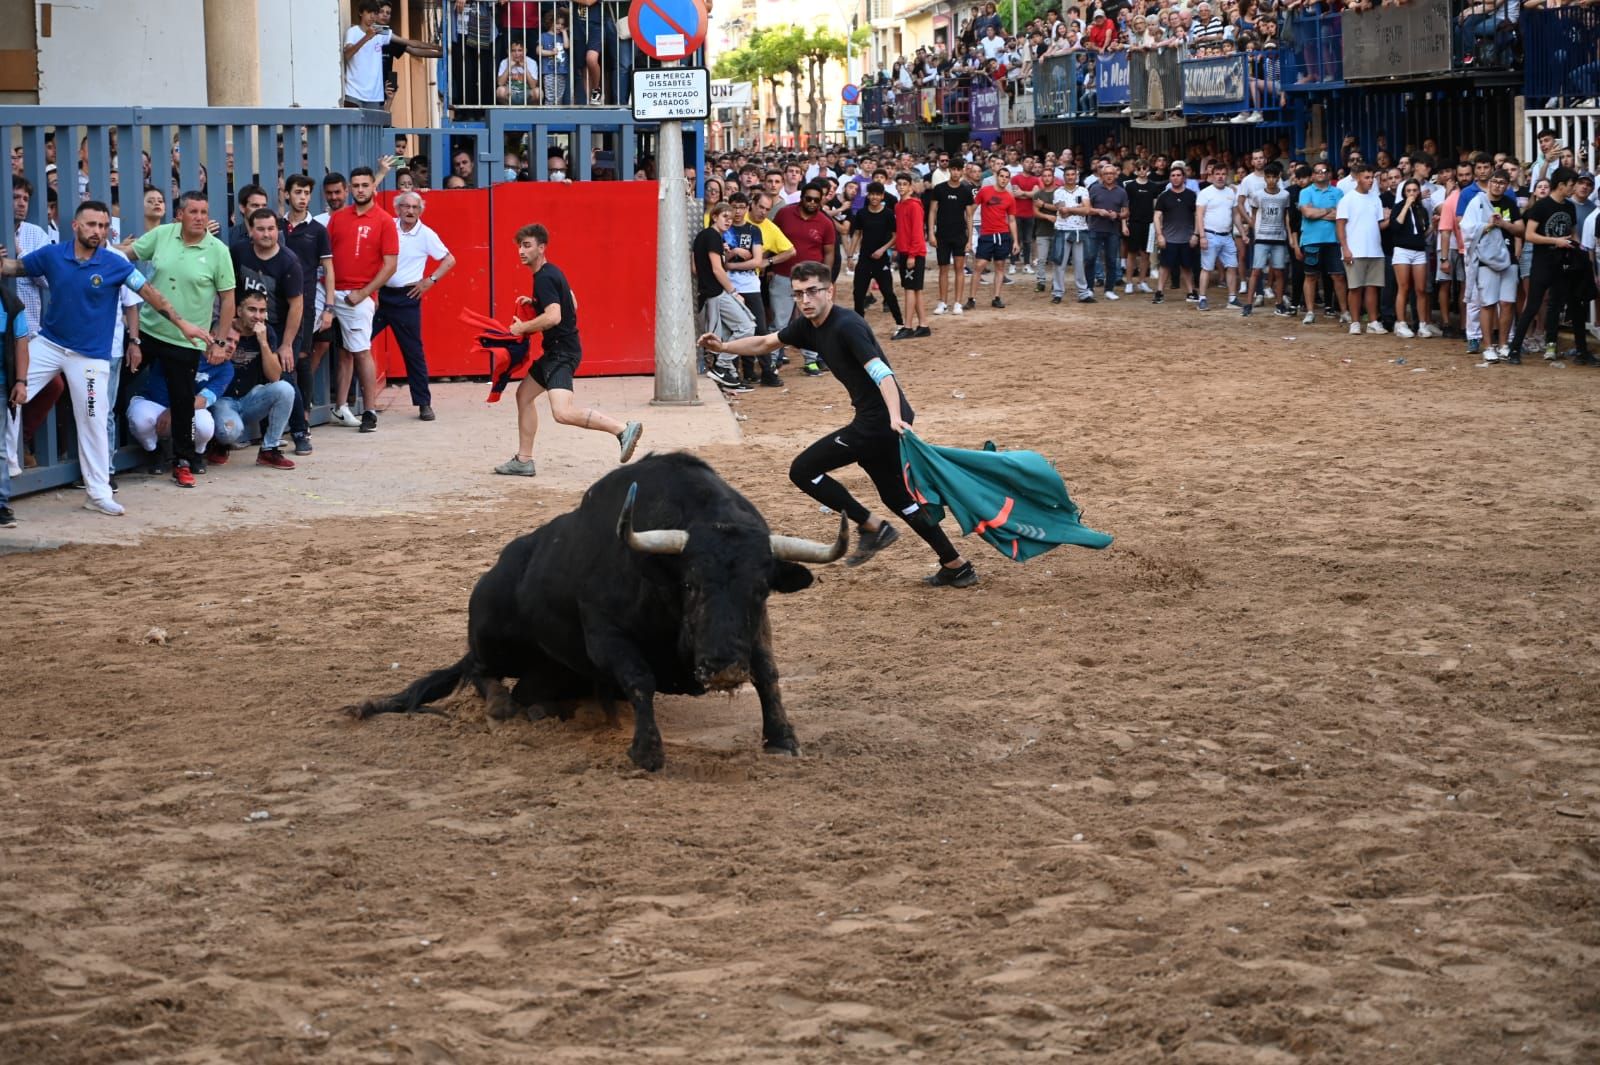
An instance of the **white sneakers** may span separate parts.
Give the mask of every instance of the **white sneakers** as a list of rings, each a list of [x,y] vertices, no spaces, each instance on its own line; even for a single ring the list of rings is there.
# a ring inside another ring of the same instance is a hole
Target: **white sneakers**
[[[1153,292],[1153,291],[1146,282],[1140,281],[1137,286],[1137,290],[1141,293],[1149,294]]]
[[[1404,320],[1397,322],[1393,332],[1395,336],[1404,339],[1412,339],[1415,335],[1410,327]]]
[[[1008,265],[1007,273],[1013,275],[1017,272],[1016,263],[1012,263]]]
[[[1352,335],[1358,335],[1362,333],[1362,328],[1359,322],[1352,321],[1349,326],[1349,333]]]
[[[964,305],[960,302],[956,302],[951,308],[951,313],[958,316],[964,313]],[[937,309],[935,313],[938,313]]]
[[[1105,298],[1110,301],[1116,301],[1120,299],[1117,293],[1112,288],[1108,287],[1104,294]]]
[[[91,498],[83,504],[83,509],[110,516],[124,516],[125,508],[119,503],[113,500],[98,500]]]
[[[1124,294],[1132,294],[1134,291],[1134,287],[1133,283],[1129,282],[1124,285]]]
[[[1316,315],[1314,311],[1305,314],[1302,320],[1302,325],[1314,325],[1316,322]]]
[[[1435,338],[1442,337],[1442,331],[1430,323],[1425,322],[1420,324],[1416,332],[1417,337],[1422,338]]]
[[[359,417],[353,414],[348,405],[339,405],[332,411],[330,416],[331,420],[340,425],[353,428],[359,428],[361,421]]]
[[[1035,274],[1035,269],[1031,262],[1024,265],[1023,269],[1025,274]]]
[[[948,311],[947,303],[941,302],[937,303],[932,312],[935,315],[945,315]]]
[[[1381,322],[1374,321],[1367,324],[1366,331],[1369,334],[1387,334],[1389,331],[1383,326]]]

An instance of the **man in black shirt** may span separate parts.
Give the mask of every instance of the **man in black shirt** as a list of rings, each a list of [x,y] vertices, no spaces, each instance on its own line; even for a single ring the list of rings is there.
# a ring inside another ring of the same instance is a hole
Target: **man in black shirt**
[[[294,341],[300,334],[304,308],[304,275],[298,258],[280,247],[278,218],[269,208],[261,207],[251,212],[246,221],[248,242],[234,244],[230,247],[239,298],[252,291],[262,292],[267,298],[267,324],[278,341],[278,353],[284,367],[292,372],[295,362]]]
[[[850,233],[860,234],[859,253],[853,284],[854,309],[858,315],[864,314],[871,284],[876,280],[885,303],[897,326],[895,339],[910,337],[894,289],[891,257],[896,229],[895,211],[885,203],[886,191],[882,182],[874,181],[867,186],[867,202],[861,209],[851,212],[846,218]]]
[[[282,436],[294,405],[295,390],[286,375],[288,368],[281,359],[281,351],[289,349],[269,323],[269,298],[259,289],[241,287],[234,321],[228,327],[223,347],[230,357],[234,372],[227,389],[214,405],[215,434],[207,458],[215,464],[226,463],[231,445],[248,442],[254,428],[265,419],[266,427],[257,457],[257,465],[283,470],[294,470],[295,464],[281,453]]]
[[[963,559],[939,526],[909,494],[900,470],[899,435],[915,418],[869,326],[860,315],[834,304],[834,288],[827,265],[807,261],[795,267],[791,276],[798,313],[776,336],[754,336],[726,343],[710,332],[699,338],[699,344],[714,352],[762,356],[786,344],[820,352],[850,396],[855,415],[851,423],[827,435],[796,457],[789,472],[795,486],[830,509],[846,514],[857,525],[860,536],[857,551],[846,564],[859,565],[899,538],[893,525],[871,513],[828,473],[848,465],[858,465],[868,474],[884,504],[904,517],[911,528],[935,550],[942,567],[925,581],[934,586],[968,587],[978,580],[971,563]]]
[[[935,187],[930,196],[930,241],[935,247],[939,272],[939,299],[933,311],[935,315],[962,313],[966,255],[970,241],[971,217],[975,204],[974,189],[964,182],[962,167],[950,169],[948,181]],[[946,304],[947,280],[952,264],[954,272],[954,303]]]
[[[1150,293],[1149,281],[1151,277],[1149,249],[1151,228],[1154,218],[1155,200],[1162,190],[1162,186],[1149,180],[1150,169],[1147,160],[1140,159],[1135,162],[1135,176],[1121,183],[1128,197],[1128,235],[1126,239],[1129,267],[1126,292],[1132,292],[1136,283],[1140,292]]]
[[[533,477],[536,472],[532,452],[538,425],[535,400],[548,390],[552,416],[560,423],[609,433],[619,439],[621,463],[632,457],[642,432],[642,423],[633,420],[624,425],[593,409],[579,409],[574,400],[573,383],[582,355],[577,325],[576,304],[565,275],[545,258],[549,235],[545,227],[536,223],[524,226],[515,233],[519,259],[533,276],[533,298],[519,297],[518,306],[531,306],[537,317],[513,322],[508,331],[517,336],[542,335],[542,352],[517,389],[519,452],[493,470],[497,474]]]
[[[1164,302],[1168,280],[1187,279],[1190,302],[1197,302],[1199,297],[1196,285],[1200,266],[1195,227],[1197,204],[1197,194],[1186,186],[1186,172],[1180,164],[1174,164],[1169,185],[1155,198],[1153,223],[1159,254],[1159,281],[1152,302],[1158,304]]]
[[[313,451],[305,407],[312,393],[316,367],[310,356],[314,334],[333,325],[333,284],[330,240],[325,227],[309,215],[309,203],[316,183],[304,173],[288,176],[285,185],[288,210],[283,220],[282,244],[300,263],[302,275],[302,327],[292,338],[297,402],[289,424],[295,455],[309,454]]]
[[[1518,318],[1510,340],[1508,364],[1521,365],[1521,344],[1547,293],[1550,297],[1546,320],[1547,336],[1553,345],[1565,309],[1573,324],[1577,344],[1575,361],[1582,365],[1593,364],[1587,348],[1588,305],[1595,292],[1595,284],[1587,260],[1580,248],[1576,210],[1570,198],[1579,176],[1572,168],[1560,167],[1549,176],[1551,194],[1531,205],[1524,216],[1525,240],[1533,246],[1528,295],[1522,313]]]

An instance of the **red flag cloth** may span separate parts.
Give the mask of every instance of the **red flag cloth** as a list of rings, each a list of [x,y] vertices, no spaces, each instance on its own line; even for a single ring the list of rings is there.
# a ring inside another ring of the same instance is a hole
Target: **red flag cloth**
[[[524,374],[531,363],[529,338],[512,334],[509,329],[494,319],[463,308],[459,316],[461,321],[478,329],[476,351],[482,352],[487,358],[491,387],[487,402],[498,402],[511,381],[517,377],[519,369]]]

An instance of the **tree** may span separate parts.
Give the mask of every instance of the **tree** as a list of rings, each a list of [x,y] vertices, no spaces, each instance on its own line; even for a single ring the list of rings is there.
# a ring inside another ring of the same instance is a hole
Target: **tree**
[[[804,56],[806,60],[809,83],[809,114],[811,130],[814,137],[822,133],[826,120],[826,104],[823,88],[825,68],[829,60],[844,60],[848,53],[848,47],[843,37],[825,28],[817,28],[804,37]]]

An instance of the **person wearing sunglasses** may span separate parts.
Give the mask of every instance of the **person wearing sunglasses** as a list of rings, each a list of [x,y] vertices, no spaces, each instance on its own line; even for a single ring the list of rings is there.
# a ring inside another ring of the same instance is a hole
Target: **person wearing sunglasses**
[[[765,356],[785,344],[819,352],[849,393],[855,413],[851,423],[824,436],[794,459],[789,478],[799,489],[828,508],[846,514],[859,530],[858,547],[845,564],[860,565],[900,538],[894,526],[862,505],[830,472],[854,464],[867,472],[885,506],[905,519],[908,525],[935,551],[942,566],[924,582],[937,587],[969,587],[978,581],[973,565],[962,557],[943,531],[910,494],[900,471],[899,433],[910,426],[915,416],[867,322],[858,314],[834,303],[834,286],[827,265],[810,261],[796,264],[790,276],[798,314],[776,334],[724,341],[714,333],[703,334],[696,343],[709,351],[740,356]]]

